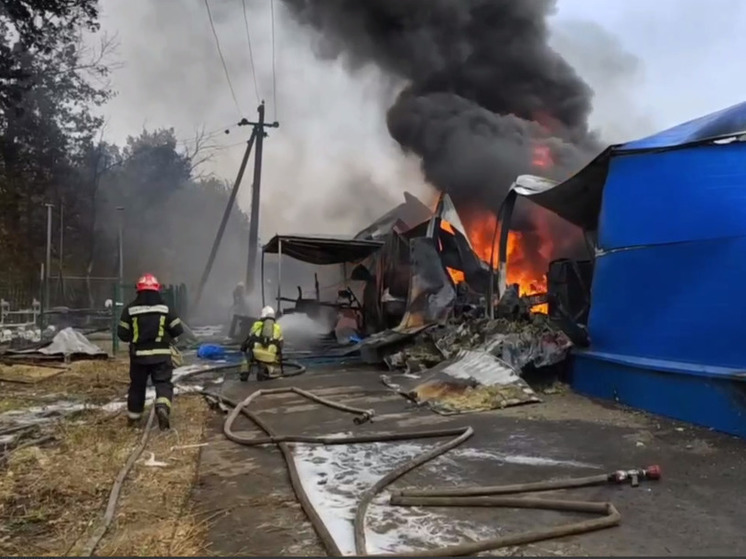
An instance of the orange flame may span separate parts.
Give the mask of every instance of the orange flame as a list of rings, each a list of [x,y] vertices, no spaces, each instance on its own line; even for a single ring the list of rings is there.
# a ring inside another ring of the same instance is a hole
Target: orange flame
[[[508,234],[507,249],[507,283],[519,285],[521,295],[529,295],[545,292],[547,286],[545,273],[552,250],[551,240],[535,233],[523,233],[511,230]],[[467,235],[477,256],[487,263],[493,262],[497,267],[499,256],[499,230],[495,236],[495,228],[497,224],[497,217],[487,210],[471,210],[461,212]],[[532,251],[533,255],[529,254],[528,245],[539,247],[538,251]]]
[[[463,271],[448,267],[445,267],[448,273],[455,284],[461,283],[465,281],[465,275]],[[440,225],[441,229],[451,234],[451,235],[455,235],[454,229],[450,222],[446,220],[441,220]]]
[[[509,285],[518,284],[521,297],[547,292],[547,283],[546,274],[549,262],[555,251],[553,230],[558,227],[556,216],[550,215],[539,210],[531,211],[535,229],[529,232],[509,231],[507,243],[507,281]],[[458,209],[468,236],[477,257],[488,263],[493,262],[496,268],[499,260],[499,232],[495,235],[497,216],[489,210],[476,207]],[[535,141],[532,147],[531,162],[534,171],[546,171],[555,166],[551,148],[540,141]],[[459,270],[447,268],[448,273],[456,284],[466,281],[464,273]],[[455,235],[453,227],[449,222],[441,220],[441,229]],[[544,304],[533,307],[532,311],[547,314],[548,306]],[[563,236],[568,240],[574,235],[566,229],[567,225],[563,224]],[[548,124],[542,123],[543,128],[549,129]]]
[[[527,233],[515,231],[508,232],[507,247],[507,283],[519,285],[519,295],[524,296],[547,292],[546,272],[554,250],[553,241],[549,229],[549,225],[540,218],[540,212],[533,212],[537,220],[535,230]],[[495,234],[497,216],[489,210],[474,208],[460,209],[466,233],[478,257],[488,263],[493,262],[496,268],[499,260],[499,231]],[[554,164],[550,147],[537,142],[532,147],[532,166],[540,171],[551,168]],[[548,306],[544,304],[533,308],[533,312],[548,313]]]

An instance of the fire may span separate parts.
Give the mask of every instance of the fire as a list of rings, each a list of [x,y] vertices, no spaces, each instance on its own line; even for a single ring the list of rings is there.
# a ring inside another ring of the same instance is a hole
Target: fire
[[[464,282],[466,278],[463,271],[448,267],[446,269],[455,285]],[[451,235],[455,235],[454,229],[450,222],[446,220],[441,220],[440,225],[441,229],[451,234]]]
[[[553,164],[551,152],[549,147],[547,146],[536,144],[533,149],[532,158],[532,166],[543,169],[550,168]]]
[[[448,267],[446,269],[454,283],[454,284],[458,284],[465,281],[465,275],[462,271]]]
[[[540,238],[534,233],[527,234],[511,230],[508,234],[507,249],[507,283],[519,285],[521,295],[529,295],[546,292],[546,269],[551,252],[551,242],[547,239]],[[495,229],[497,222],[497,217],[491,212],[484,210],[472,210],[464,212],[464,227],[476,254],[484,261],[488,263],[492,261],[497,266],[499,254],[499,233],[495,236]],[[542,258],[529,258],[529,245],[534,246],[539,245],[538,253]]]
[[[547,283],[546,274],[549,262],[553,254],[553,247],[550,223],[538,219],[535,229],[529,232],[509,231],[507,243],[507,284],[518,284],[521,297],[547,292]],[[467,235],[477,256],[487,263],[493,262],[497,267],[499,256],[499,231],[495,234],[497,218],[491,211],[478,208],[459,208],[459,212],[465,227]],[[555,165],[550,147],[537,140],[532,146],[531,165],[535,172],[551,169]],[[459,270],[447,268],[448,273],[456,284],[466,281],[464,273]],[[453,227],[449,222],[443,220],[440,227],[445,231],[455,235]],[[532,311],[547,314],[548,306],[544,304],[534,307]]]

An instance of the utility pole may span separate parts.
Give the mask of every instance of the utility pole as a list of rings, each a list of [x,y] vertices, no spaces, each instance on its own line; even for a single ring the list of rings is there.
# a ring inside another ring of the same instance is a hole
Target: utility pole
[[[124,211],[124,207],[118,207],[116,208],[118,215],[118,280],[121,290],[121,285],[123,281],[123,229]]]
[[[195,310],[199,304],[221,242],[224,231],[241,184],[251,151],[256,147],[253,183],[252,188],[252,203],[250,223],[248,260],[247,264],[246,287],[252,286],[253,272],[255,267],[258,238],[258,222],[259,194],[263,140],[267,135],[264,129],[268,127],[273,128],[279,127],[279,122],[266,123],[264,100],[258,108],[259,119],[256,123],[243,118],[237,126],[253,126],[252,134],[249,140],[232,190],[227,204],[206,265],[201,278],[194,304]]]
[[[52,211],[53,205],[49,203],[45,204],[47,211],[47,228],[46,249],[44,287],[45,306],[49,309],[50,305],[50,282],[49,282],[51,274],[51,250],[52,228]]]
[[[253,124],[256,135],[256,150],[254,164],[254,171],[252,189],[251,208],[249,228],[249,239],[248,256],[246,274],[246,284],[247,292],[251,293],[255,285],[254,278],[256,266],[258,243],[259,216],[261,179],[263,146],[263,141],[266,136],[265,127],[275,128],[279,127],[279,122],[265,123],[265,104],[263,100],[258,108],[259,120],[257,123],[244,123],[247,124]]]
[[[61,201],[60,204],[60,213],[59,236],[59,252],[58,256],[59,270],[60,282],[62,282],[63,268],[63,253],[64,225],[64,207]]]
[[[194,307],[197,308],[201,299],[205,285],[208,279],[210,274],[228,221],[240,186],[257,133],[255,127],[248,142],[227,204],[219,227],[210,252],[207,263],[199,283],[196,297],[194,303]]]

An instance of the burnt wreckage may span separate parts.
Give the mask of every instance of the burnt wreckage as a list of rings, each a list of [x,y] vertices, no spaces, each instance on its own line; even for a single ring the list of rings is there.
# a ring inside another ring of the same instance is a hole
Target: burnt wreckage
[[[303,313],[315,318],[333,313],[341,320],[351,320],[354,344],[336,350],[348,354],[359,353],[366,363],[385,363],[393,373],[383,378],[385,383],[419,402],[426,402],[441,413],[479,410],[538,401],[538,397],[521,378],[524,371],[563,363],[573,342],[583,344],[588,297],[584,281],[590,277],[588,263],[565,260],[552,262],[548,271],[548,293],[520,297],[517,285],[506,285],[506,245],[512,207],[521,189],[543,179],[520,177],[504,204],[499,218],[503,228],[494,234],[501,242],[491,263],[483,262],[475,253],[455,206],[447,194],[442,194],[434,212],[407,192],[403,203],[351,238],[278,235],[263,247],[262,261],[263,287],[266,279],[266,255],[277,255],[277,293],[275,299],[279,313]],[[299,286],[297,299],[282,295],[282,257],[288,257],[317,266],[339,266],[345,287],[337,291],[337,301],[322,301],[316,277],[314,298],[305,298]],[[531,307],[548,302],[549,315],[530,313]],[[263,304],[269,297],[263,288]]]

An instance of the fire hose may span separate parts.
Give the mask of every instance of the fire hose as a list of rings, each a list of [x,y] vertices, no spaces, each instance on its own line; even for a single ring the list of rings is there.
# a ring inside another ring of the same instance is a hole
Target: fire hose
[[[340,445],[452,437],[449,441],[442,443],[402,464],[387,474],[361,495],[353,522],[356,556],[368,556],[365,529],[365,521],[368,508],[373,499],[392,483],[414,469],[460,445],[475,433],[471,427],[399,433],[368,434],[346,437],[280,435],[247,407],[260,396],[293,393],[340,411],[354,414],[357,425],[373,419],[374,411],[351,407],[325,399],[299,388],[288,387],[256,391],[241,402],[236,402],[216,394],[205,392],[206,396],[232,407],[222,429],[227,439],[245,446],[277,444],[285,459],[293,489],[302,507],[330,556],[343,556],[342,552],[305,492],[289,443]],[[396,554],[395,556],[430,557],[463,556],[500,548],[590,532],[613,527],[620,523],[622,517],[612,503],[519,497],[494,497],[498,495],[525,493],[587,486],[608,483],[622,483],[628,480],[634,485],[643,479],[660,479],[660,470],[654,466],[644,469],[621,471],[589,477],[500,486],[435,489],[425,491],[407,490],[392,492],[390,505],[403,506],[506,507],[580,512],[603,515],[599,518],[582,521],[469,543],[423,551]],[[239,415],[244,415],[268,436],[259,438],[241,436],[234,432],[233,425]]]
[[[91,557],[108,530],[113,520],[124,483],[129,473],[147,446],[155,418],[155,408],[153,404],[149,412],[145,427],[138,443],[130,454],[117,475],[110,491],[105,511],[88,538],[85,543],[79,545],[76,541],[68,552],[66,556]],[[227,369],[231,369],[236,366],[222,364],[207,368],[191,371],[179,377],[182,382],[188,378]],[[198,394],[201,392],[191,392],[191,394]]]

